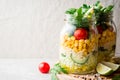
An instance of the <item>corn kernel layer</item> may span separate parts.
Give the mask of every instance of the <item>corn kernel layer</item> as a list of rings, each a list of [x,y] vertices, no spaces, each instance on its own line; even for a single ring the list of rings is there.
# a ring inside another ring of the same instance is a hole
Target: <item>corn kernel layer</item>
[[[108,30],[106,30],[101,34],[99,34],[99,41],[98,42],[99,46],[103,46],[104,44],[114,40],[116,39],[116,33],[111,31],[107,29]]]
[[[83,55],[86,55],[90,52],[94,51],[94,49],[96,45],[97,41],[96,37],[92,37],[91,39],[87,39],[83,40],[85,39],[76,40],[74,36],[68,37],[70,36],[65,35],[64,38],[64,42],[63,40],[62,46],[70,48],[75,52],[77,53],[77,52],[81,51],[85,54]]]

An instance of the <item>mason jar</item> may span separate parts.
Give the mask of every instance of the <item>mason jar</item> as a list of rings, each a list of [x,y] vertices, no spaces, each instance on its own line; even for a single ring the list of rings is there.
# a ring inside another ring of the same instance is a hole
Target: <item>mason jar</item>
[[[99,62],[104,61],[110,61],[113,59],[111,58],[115,56],[116,42],[116,38],[117,34],[116,31],[116,27],[114,21],[112,20],[113,16],[112,12],[110,12],[110,13],[106,15],[104,14],[101,16],[104,17],[105,16],[104,20],[101,20],[101,21],[97,27],[99,35],[98,44],[99,45],[98,48],[98,56],[99,54],[98,59]]]
[[[68,73],[81,74],[85,74],[94,72],[96,68],[97,62],[98,45],[98,39],[97,34],[98,36],[97,30],[95,26],[95,19],[93,10],[92,9],[89,16],[89,14],[85,17],[82,22],[81,22],[81,25],[81,26],[76,25],[75,20],[71,18],[75,16],[72,16],[68,14],[66,14],[65,24],[61,32],[60,39],[60,55],[59,53],[60,59],[60,63],[61,67],[65,69]],[[84,23],[82,23],[83,21],[84,22],[84,20],[88,20],[86,21],[88,22]],[[88,24],[85,26],[83,25]]]

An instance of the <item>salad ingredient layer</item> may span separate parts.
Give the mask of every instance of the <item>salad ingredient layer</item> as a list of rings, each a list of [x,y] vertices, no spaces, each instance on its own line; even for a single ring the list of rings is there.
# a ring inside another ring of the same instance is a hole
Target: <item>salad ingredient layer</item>
[[[74,36],[76,40],[85,39],[87,39],[88,35],[88,34],[87,30],[86,30],[82,28],[79,29],[78,29],[74,32]]]
[[[85,54],[84,55],[90,54],[88,53],[94,51],[97,41],[96,37],[97,38],[95,35],[92,39],[87,39],[83,40],[85,39],[76,40],[74,36],[68,37],[66,34],[64,37],[64,43],[63,41],[62,46],[70,48],[76,52],[76,53],[81,51]]]

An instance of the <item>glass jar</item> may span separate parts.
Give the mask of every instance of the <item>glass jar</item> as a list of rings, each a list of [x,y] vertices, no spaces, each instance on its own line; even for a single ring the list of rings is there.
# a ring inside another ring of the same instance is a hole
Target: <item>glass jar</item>
[[[95,26],[95,19],[93,9],[92,10],[88,12],[90,12],[90,16],[89,14],[82,20],[87,20],[87,22],[86,23],[82,23],[83,21],[81,23],[81,26],[76,25],[75,20],[73,19],[72,21],[73,16],[72,16],[68,14],[66,16],[65,25],[62,30],[61,32],[60,39],[60,55],[59,53],[60,59],[60,63],[61,67],[65,69],[68,73],[81,74],[85,74],[90,73],[95,71],[97,63],[98,44],[97,31],[96,27]],[[87,26],[84,25],[87,24]],[[75,24],[73,24],[74,22]]]
[[[116,41],[116,35],[117,35],[116,31],[116,27],[112,19],[112,14],[113,16],[112,12],[106,15],[102,15],[103,18],[105,16],[104,20],[101,20],[101,21],[97,27],[99,33],[99,37],[98,44],[99,44],[98,49],[98,56],[99,54],[98,60],[99,62],[104,61],[110,61],[113,59],[111,58],[115,56]]]

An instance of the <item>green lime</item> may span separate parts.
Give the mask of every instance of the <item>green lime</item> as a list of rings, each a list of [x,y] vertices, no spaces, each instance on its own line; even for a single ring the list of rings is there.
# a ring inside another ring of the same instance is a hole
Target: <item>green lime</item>
[[[98,63],[97,67],[96,68],[97,72],[102,75],[109,75],[113,72],[112,68],[109,67],[101,63]]]
[[[102,62],[103,64],[109,67],[114,71],[117,71],[115,70],[119,69],[120,65],[109,62],[104,62],[106,61]]]

